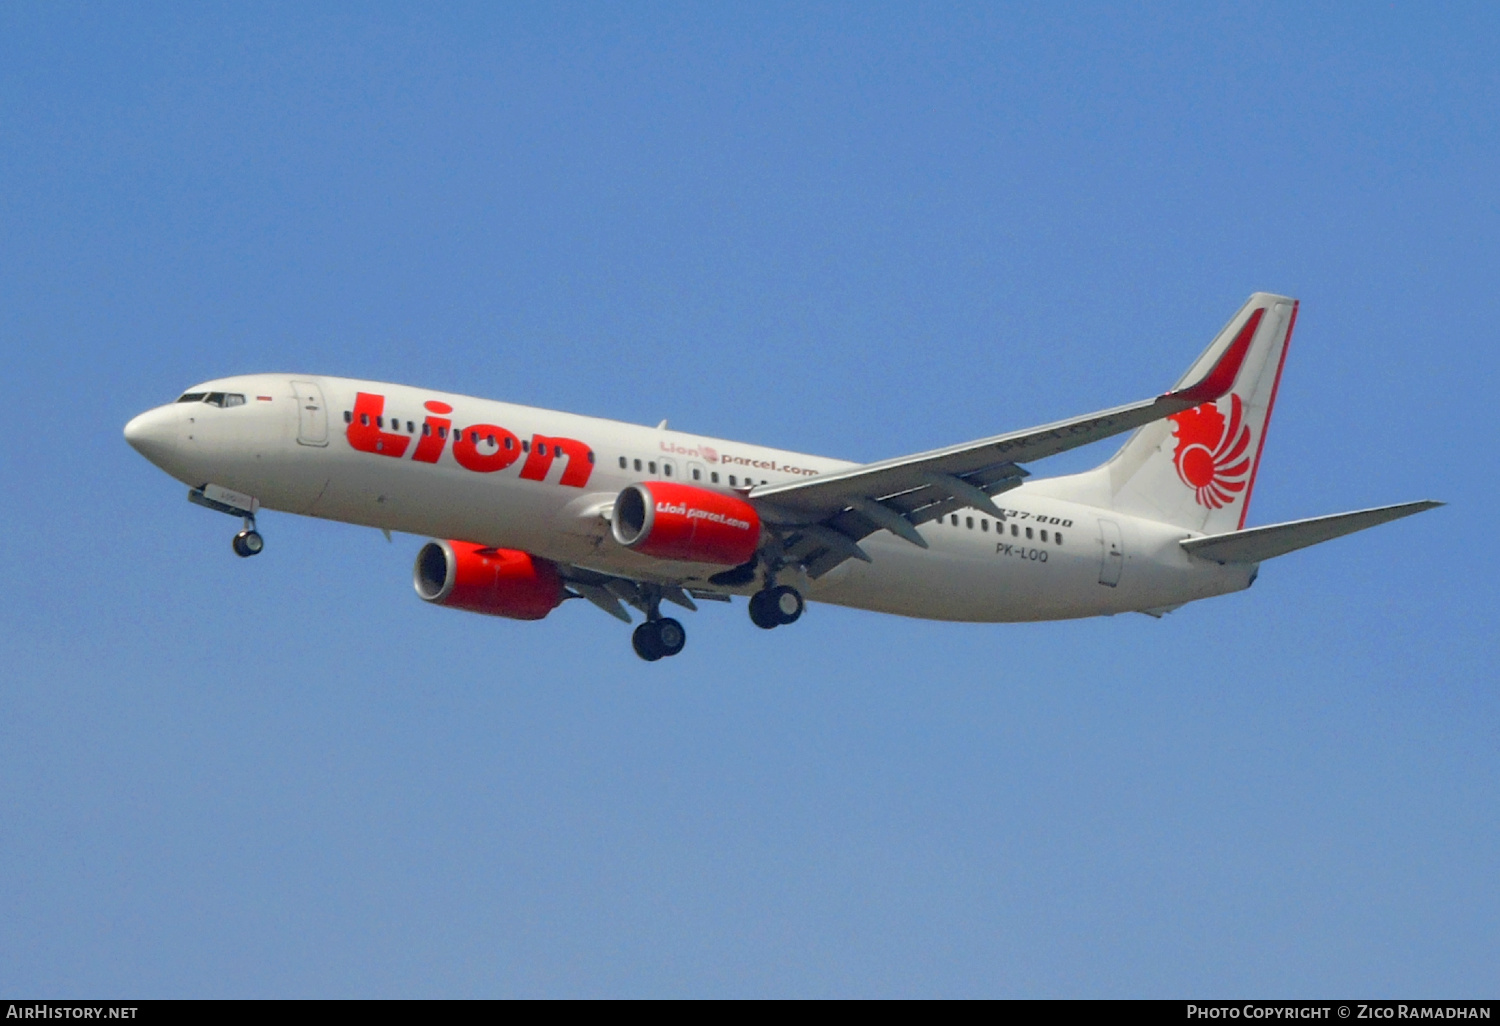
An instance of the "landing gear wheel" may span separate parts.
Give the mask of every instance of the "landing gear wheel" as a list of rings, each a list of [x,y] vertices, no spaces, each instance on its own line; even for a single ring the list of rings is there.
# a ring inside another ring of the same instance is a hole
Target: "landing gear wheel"
[[[685,645],[686,636],[684,627],[676,619],[662,618],[641,623],[632,634],[632,644],[638,656],[646,661],[651,662],[680,653]]]
[[[671,618],[663,618],[655,622],[656,636],[659,643],[664,657],[670,657],[679,654],[685,645],[686,637],[685,630],[679,621]]]
[[[750,618],[755,625],[768,630],[778,626],[790,624],[799,619],[805,609],[805,603],[800,593],[793,587],[783,585],[764,589],[751,596],[749,603]]]
[[[751,595],[749,602],[749,613],[751,621],[758,627],[768,630],[780,625],[781,621],[768,591],[763,590]]]
[[[653,662],[659,660],[666,654],[656,631],[654,622],[649,621],[639,625],[632,634],[632,645],[637,655],[642,659],[648,662]]]
[[[258,554],[264,549],[264,541],[257,531],[249,528],[236,534],[232,543],[233,552],[244,559]]]
[[[788,625],[799,619],[805,609],[805,603],[800,593],[793,587],[782,585],[769,590],[769,600],[766,604],[775,614],[779,624]]]

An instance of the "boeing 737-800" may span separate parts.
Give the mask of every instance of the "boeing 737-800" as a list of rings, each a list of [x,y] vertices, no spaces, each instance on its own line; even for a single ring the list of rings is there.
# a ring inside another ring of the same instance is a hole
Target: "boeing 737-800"
[[[692,610],[698,601],[748,596],[750,619],[767,629],[797,621],[809,600],[929,619],[988,622],[1064,619],[1137,611],[1160,615],[1188,602],[1248,588],[1265,559],[1440,505],[1428,500],[1246,529],[1245,520],[1297,310],[1291,298],[1258,292],[1239,310],[1174,388],[1157,397],[1072,419],[876,463],[858,464],[683,433],[404,386],[313,375],[261,374],[210,380],[129,421],[124,437],[151,462],[189,486],[189,500],[244,520],[232,547],[243,558],[263,550],[255,519],[266,508],[433,537],[417,554],[413,584],[423,601],[513,619],[538,620],[575,596],[630,624],[632,606],[646,618],[633,631],[634,650],[646,661],[676,655],[686,642],[682,623],[661,614],[664,600]],[[1054,454],[1129,431],[1135,432],[1107,462],[1087,472],[1034,480],[1027,468]]]

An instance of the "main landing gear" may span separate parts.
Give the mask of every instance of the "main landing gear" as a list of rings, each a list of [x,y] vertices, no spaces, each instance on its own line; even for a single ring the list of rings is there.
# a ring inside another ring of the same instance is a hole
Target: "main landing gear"
[[[646,614],[646,621],[635,628],[632,635],[632,645],[637,655],[648,663],[679,654],[685,646],[686,633],[682,624],[675,619],[661,616],[660,608],[665,590],[659,585],[643,583],[636,585],[636,597],[631,601]],[[673,600],[691,609],[697,608],[680,591]]]
[[[768,630],[778,626],[791,624],[801,617],[805,607],[804,599],[796,589],[786,585],[781,585],[763,589],[751,596],[749,603],[749,615],[754,625]]]
[[[685,646],[686,634],[680,621],[660,615],[661,587],[649,584],[637,584],[629,601],[648,615],[646,621],[636,626],[632,635],[632,647],[641,659],[652,662],[679,654]],[[796,588],[786,585],[765,587],[750,597],[749,606],[750,619],[759,627],[767,629],[796,622],[804,612],[805,600]],[[678,597],[679,604],[687,604],[685,597]]]
[[[659,618],[649,620],[637,626],[632,635],[632,644],[638,656],[649,662],[676,655],[684,649],[686,637],[684,628],[680,622],[671,618]]]
[[[256,529],[254,517],[245,517],[243,529],[234,536],[232,543],[233,550],[238,557],[247,558],[258,554],[264,549],[264,542],[262,537]]]

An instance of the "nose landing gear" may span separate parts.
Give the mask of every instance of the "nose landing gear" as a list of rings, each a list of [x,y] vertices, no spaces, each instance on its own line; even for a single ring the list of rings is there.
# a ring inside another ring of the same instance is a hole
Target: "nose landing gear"
[[[749,615],[754,625],[768,630],[783,625],[788,625],[799,619],[805,608],[805,600],[795,588],[785,585],[781,585],[761,590],[754,594],[749,601]]]
[[[264,542],[262,537],[255,528],[255,522],[253,517],[247,517],[244,521],[244,528],[234,536],[232,543],[233,550],[238,557],[245,558],[259,554],[264,549]]]
[[[237,557],[246,558],[259,554],[264,549],[264,540],[256,529],[255,516],[260,504],[254,497],[240,493],[209,483],[197,488],[189,488],[188,496],[189,502],[223,513],[242,518],[243,528],[233,538],[232,547]]]

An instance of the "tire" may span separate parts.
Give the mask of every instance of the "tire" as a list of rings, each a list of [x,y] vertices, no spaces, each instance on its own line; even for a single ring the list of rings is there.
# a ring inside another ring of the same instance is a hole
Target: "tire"
[[[251,530],[244,533],[244,543],[249,555],[255,555],[260,553],[264,547],[264,541],[257,531]]]
[[[655,634],[664,657],[670,657],[679,654],[685,646],[686,637],[685,630],[679,621],[671,618],[664,618],[655,622]]]
[[[781,621],[767,591],[763,590],[752,595],[749,601],[749,617],[756,626],[767,630],[772,629],[780,625]]]
[[[658,634],[656,622],[648,622],[639,625],[632,634],[632,645],[637,655],[642,659],[648,662],[653,662],[662,658],[666,653],[663,648],[661,640]]]
[[[770,589],[766,605],[775,615],[779,624],[788,625],[797,621],[805,610],[805,603],[799,592],[794,588],[784,585]]]
[[[232,548],[237,557],[246,558],[258,554],[264,547],[263,539],[256,532],[245,530],[235,535],[232,542]]]

